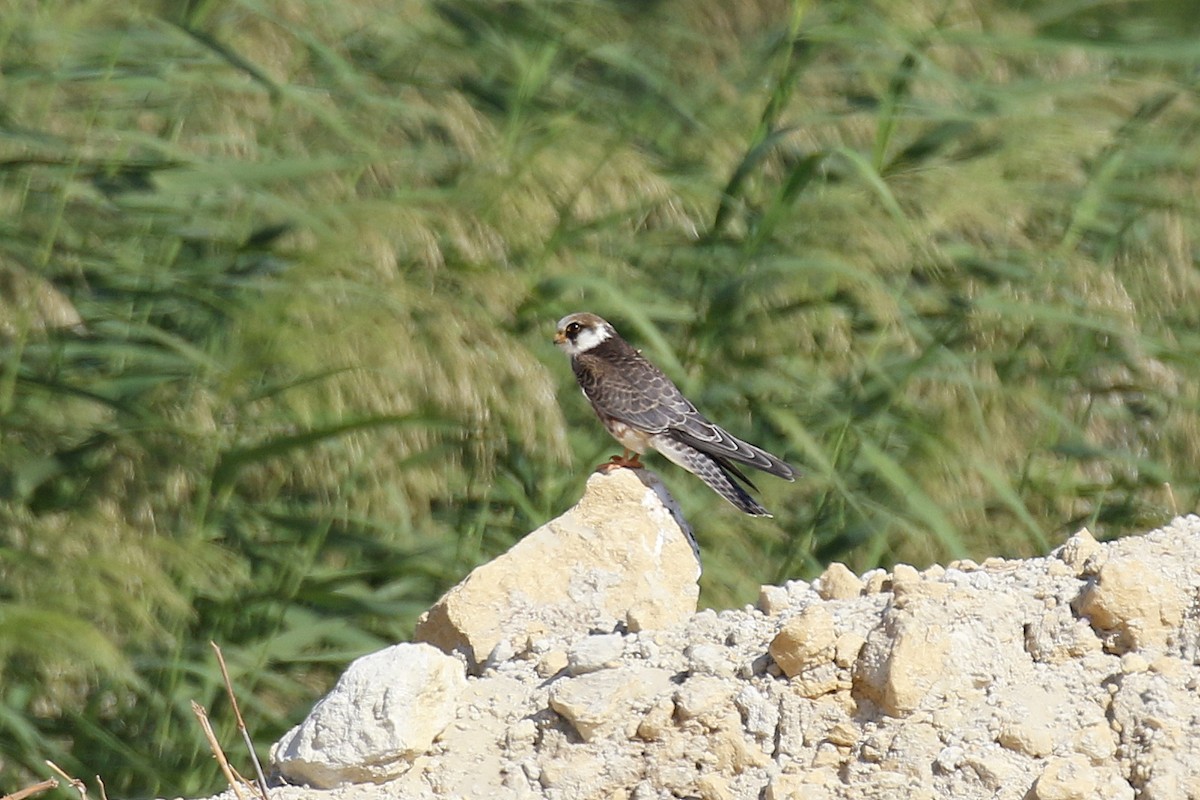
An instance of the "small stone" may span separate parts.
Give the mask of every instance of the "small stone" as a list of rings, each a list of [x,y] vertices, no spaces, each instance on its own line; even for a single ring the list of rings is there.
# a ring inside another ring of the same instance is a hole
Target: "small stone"
[[[1054,750],[1054,740],[1051,732],[1036,721],[1023,719],[1009,724],[1002,727],[997,740],[1005,748],[1031,756],[1038,757],[1047,755]]]
[[[1050,577],[1060,578],[1075,574],[1075,572],[1069,565],[1057,560],[1047,561],[1046,567],[1047,573]]]
[[[743,686],[734,699],[734,703],[741,713],[744,726],[747,732],[760,739],[773,739],[779,724],[779,704],[769,701],[753,686],[748,684]]]
[[[618,666],[624,651],[624,637],[619,634],[603,634],[586,637],[574,643],[567,651],[569,673],[577,676]]]
[[[525,749],[533,746],[537,736],[537,725],[532,719],[524,718],[514,723],[508,730],[506,737],[507,745],[510,751]]]
[[[894,603],[899,606],[909,602],[918,597],[942,601],[949,597],[953,587],[948,583],[923,580],[919,574],[914,570],[910,572],[904,572],[902,577],[893,579],[892,590],[895,599]]]
[[[835,651],[834,660],[837,666],[846,669],[851,668],[857,660],[862,649],[866,642],[865,638],[855,632],[848,632],[838,637],[835,643]]]
[[[757,606],[766,616],[775,616],[787,610],[790,606],[788,593],[786,589],[776,586],[761,586]]]
[[[1122,655],[1120,661],[1122,673],[1127,674],[1135,674],[1145,672],[1149,670],[1150,666],[1149,662],[1140,653],[1130,652]]]
[[[977,755],[972,752],[967,753],[961,768],[973,771],[987,789],[997,792],[1003,788],[1014,786],[1019,777],[1025,774],[1024,770],[1015,763],[1019,757],[997,747],[990,751],[985,750],[982,754]]]
[[[956,745],[952,745],[944,748],[940,751],[935,761],[936,767],[944,773],[950,773],[959,769],[965,761],[966,754],[964,748]]]
[[[1088,800],[1093,797],[1097,786],[1096,772],[1086,758],[1078,753],[1069,756],[1050,758],[1034,785],[1034,794],[1038,800]]]
[[[702,776],[697,780],[696,787],[702,800],[730,800],[733,796],[727,779],[718,774],[711,773]]]
[[[850,570],[845,564],[838,562],[832,562],[815,582],[819,596],[827,600],[840,600],[853,598],[862,594],[864,587],[863,581]]]
[[[818,745],[810,763],[811,768],[823,768],[836,767],[846,761],[846,757],[840,747],[836,744],[832,742],[827,741]]]
[[[769,645],[768,652],[789,678],[799,675],[805,671],[832,661],[834,655],[835,635],[833,618],[821,605],[813,605],[787,621]]]
[[[547,652],[539,658],[536,666],[536,670],[539,676],[546,678],[556,675],[568,667],[568,656],[565,650],[555,649]]]
[[[676,690],[673,700],[678,718],[682,721],[696,719],[712,727],[714,720],[722,716],[729,707],[733,694],[731,687],[722,679],[706,675],[697,675],[689,678]]]
[[[860,734],[858,727],[849,722],[839,722],[830,728],[826,736],[826,740],[840,747],[850,747],[856,743]]]
[[[517,653],[514,643],[509,639],[502,639],[497,643],[488,656],[485,662],[485,669],[495,669],[500,665],[513,659]]]
[[[1083,575],[1090,559],[1102,551],[1103,547],[1092,535],[1087,528],[1083,528],[1070,538],[1057,550],[1056,554],[1061,561],[1071,567],[1075,575]]]
[[[916,709],[943,675],[951,647],[950,633],[941,622],[944,618],[944,602],[917,596],[900,608],[893,604],[885,613],[883,621],[870,633],[854,667],[853,679],[855,694],[877,703],[884,712],[891,716],[901,716]]]
[[[1190,601],[1191,587],[1175,585],[1151,560],[1139,556],[1109,557],[1073,603],[1076,612],[1089,618],[1093,628],[1105,640],[1108,651],[1119,654],[1149,647],[1162,647],[1173,630],[1179,626]]]
[[[651,707],[657,698],[672,689],[671,674],[666,670],[637,666],[629,666],[618,669],[608,669],[556,682],[550,692],[548,705],[567,719],[585,743],[622,731],[626,720]]]
[[[824,786],[809,783],[805,781],[805,774],[783,773],[772,777],[768,783],[764,793],[765,800],[827,800],[831,795]]]
[[[1073,738],[1073,749],[1097,764],[1106,762],[1115,754],[1117,746],[1110,726],[1102,722],[1096,722],[1077,731]]]
[[[636,730],[636,734],[641,740],[651,741],[663,739],[674,726],[672,721],[675,713],[675,705],[671,697],[665,696],[658,699],[643,716]]]
[[[885,588],[890,586],[890,576],[882,569],[877,569],[867,572],[861,577],[864,584],[863,590],[863,594],[877,594],[885,590]]]
[[[1190,666],[1180,659],[1172,656],[1162,655],[1154,660],[1150,665],[1150,669],[1156,673],[1169,678],[1176,678],[1182,675],[1184,671]]]
[[[728,648],[713,644],[702,643],[692,645],[685,649],[684,655],[688,659],[689,669],[692,674],[699,674],[721,676],[729,676],[733,674],[734,666],[730,661]]]

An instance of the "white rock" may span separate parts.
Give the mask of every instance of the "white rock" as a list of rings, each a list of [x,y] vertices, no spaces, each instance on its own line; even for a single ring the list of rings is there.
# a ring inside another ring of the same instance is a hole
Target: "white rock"
[[[658,697],[672,690],[671,673],[664,670],[646,667],[630,666],[619,669],[596,672],[556,682],[549,695],[549,705],[569,721],[574,729],[585,742],[620,731],[631,724],[635,727],[640,714],[648,710]]]
[[[694,674],[701,674],[727,676],[733,674],[733,666],[729,659],[729,648],[714,644],[702,643],[690,646],[685,651],[690,671]]]
[[[1085,756],[1077,754],[1069,756],[1049,759],[1034,787],[1034,793],[1037,800],[1090,800],[1094,795],[1097,785],[1096,772]]]
[[[624,637],[619,634],[600,634],[586,637],[574,643],[567,651],[568,671],[573,675],[580,675],[617,666],[624,651]]]
[[[271,763],[287,780],[327,789],[345,783],[388,780],[408,770],[413,758],[427,751],[433,741],[455,717],[457,699],[466,685],[462,663],[429,645],[403,643],[358,659],[351,664],[330,693],[317,703],[306,719],[278,741],[271,751]]]

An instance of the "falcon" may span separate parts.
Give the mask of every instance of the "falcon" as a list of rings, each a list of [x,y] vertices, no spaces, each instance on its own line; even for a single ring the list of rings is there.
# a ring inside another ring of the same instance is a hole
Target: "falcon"
[[[601,468],[618,467],[642,468],[639,456],[651,448],[695,475],[741,511],[754,516],[772,516],[741,484],[757,489],[737,465],[746,465],[791,481],[796,473],[793,467],[773,455],[735,437],[703,416],[663,372],[621,337],[610,323],[595,314],[579,311],[559,320],[553,342],[568,354],[577,382],[607,430],[625,450]]]

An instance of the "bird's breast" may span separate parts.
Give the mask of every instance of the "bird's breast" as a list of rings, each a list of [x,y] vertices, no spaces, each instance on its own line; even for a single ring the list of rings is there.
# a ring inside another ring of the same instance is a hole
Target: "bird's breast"
[[[611,435],[626,449],[643,455],[650,446],[651,435],[612,417],[601,415],[601,420]]]

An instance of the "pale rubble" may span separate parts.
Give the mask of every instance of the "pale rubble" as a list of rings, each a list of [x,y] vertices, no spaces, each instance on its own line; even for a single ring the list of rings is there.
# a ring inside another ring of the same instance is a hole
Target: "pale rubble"
[[[794,689],[804,697],[815,698],[841,688],[850,688],[849,674],[835,662],[837,639],[833,617],[823,606],[814,604],[808,607],[787,621],[768,646],[768,652],[785,676],[791,680]]]
[[[1093,627],[1104,640],[1106,648],[1117,653],[1148,648],[1161,649],[1182,623],[1185,609],[1194,599],[1194,586],[1179,583],[1180,576],[1162,571],[1160,564],[1138,553],[1110,553],[1094,573],[1088,573],[1089,583],[1077,598],[1074,607],[1079,614],[1090,619]]]
[[[864,591],[865,583],[845,565],[839,562],[833,562],[814,583],[814,587],[821,597],[826,600],[841,600],[856,597]]]
[[[633,626],[616,606],[604,611],[568,580],[563,591],[582,611],[564,610],[562,598],[542,598],[555,612],[540,616],[516,587],[521,576],[490,572],[492,608],[483,617],[498,629],[489,636],[468,617],[454,618],[456,634],[443,642],[462,685],[450,692],[450,720],[423,749],[396,740],[386,783],[351,783],[329,790],[280,785],[271,800],[431,800],[448,797],[655,800],[670,798],[844,800],[915,798],[969,800],[1200,800],[1200,573],[1200,518],[1187,517],[1143,536],[1102,544],[1084,530],[1046,558],[957,563],[920,571],[906,565],[858,576],[834,566],[817,580],[763,588],[756,608],[695,611],[695,561],[683,533],[683,568],[693,583],[680,590],[680,565],[659,562],[624,584],[622,601],[647,619],[665,584],[681,592],[692,608],[673,610],[666,621]],[[583,502],[595,531],[607,512],[635,532],[675,517],[651,478],[619,470],[592,478]],[[600,570],[598,550],[577,552],[579,571]],[[1150,583],[1150,594],[1124,580],[1123,566]],[[570,537],[579,529],[552,523],[541,530]],[[633,534],[624,547],[643,551],[645,539]],[[296,776],[281,759],[276,747],[276,772]],[[409,724],[398,720],[398,738]]]

